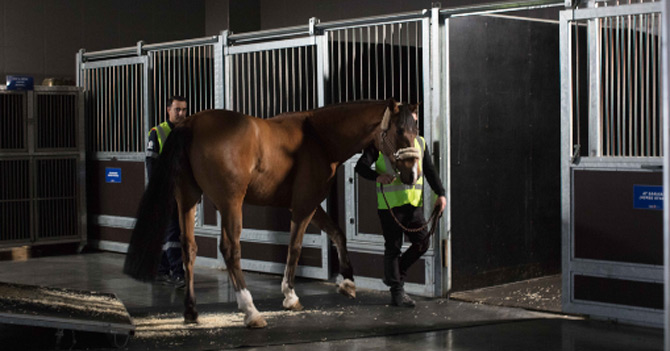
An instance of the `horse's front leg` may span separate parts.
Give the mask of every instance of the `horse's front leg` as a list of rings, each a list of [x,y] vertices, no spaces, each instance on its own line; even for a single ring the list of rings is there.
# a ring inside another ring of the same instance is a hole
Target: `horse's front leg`
[[[294,209],[292,215],[289,247],[285,271],[281,286],[281,290],[285,297],[283,301],[283,308],[297,311],[303,309],[296,294],[294,289],[295,273],[301,250],[304,233],[311,219],[314,214],[314,210],[307,213]]]
[[[221,214],[222,224],[222,233],[220,249],[225,261],[229,275],[235,291],[238,307],[245,315],[244,322],[247,327],[252,328],[263,328],[267,326],[267,322],[255,307],[251,294],[247,288],[240,263],[241,257],[241,250],[240,239],[242,227],[242,200],[237,201],[230,201],[233,203],[219,206]]]
[[[346,237],[340,228],[334,222],[330,216],[319,206],[318,206],[312,219],[312,223],[325,232],[335,245],[338,253],[339,271],[343,278],[343,281],[337,286],[337,292],[351,298],[356,298],[356,287],[354,281],[352,264],[351,266],[346,245]]]

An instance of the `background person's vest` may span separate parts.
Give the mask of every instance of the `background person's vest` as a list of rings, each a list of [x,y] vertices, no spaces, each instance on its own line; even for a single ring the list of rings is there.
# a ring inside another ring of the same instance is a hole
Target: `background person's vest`
[[[423,178],[422,165],[423,155],[425,151],[425,139],[420,136],[414,139],[414,146],[420,150],[420,157],[417,164],[420,176],[415,185],[408,185],[404,184],[397,178],[391,183],[384,186],[384,193],[390,207],[393,208],[408,204],[418,207],[422,205],[422,198]],[[375,166],[377,174],[394,173],[390,160],[383,154],[380,151]],[[377,195],[378,209],[388,209],[387,205],[381,192],[381,183],[376,183]]]
[[[159,154],[162,153],[163,146],[167,138],[171,131],[171,129],[167,121],[166,121],[154,127],[150,130],[149,134],[151,134],[151,131],[156,130],[158,138],[159,148]]]

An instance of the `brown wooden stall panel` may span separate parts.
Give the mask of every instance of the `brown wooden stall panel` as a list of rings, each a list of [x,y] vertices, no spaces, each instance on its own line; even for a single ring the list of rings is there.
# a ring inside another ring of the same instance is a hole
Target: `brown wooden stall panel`
[[[197,253],[199,257],[215,258],[216,260],[218,250],[217,239],[213,237],[205,237],[196,235],[195,238],[198,249]]]
[[[203,195],[203,223],[206,225],[217,226],[217,211],[215,206],[211,200],[207,197]]]
[[[253,229],[288,232],[290,227],[290,217],[291,215],[288,209],[256,206],[255,205],[243,204],[243,224],[244,228]]]
[[[383,279],[384,273],[383,255],[354,252],[350,252],[350,258],[354,271],[355,275],[360,276]],[[425,284],[425,261],[422,258],[410,267],[405,281],[410,283]]]
[[[360,233],[373,234],[377,234],[382,235],[382,231],[381,226],[377,212],[377,202],[376,183],[359,176],[358,177],[358,204],[357,208],[358,228]]]
[[[88,240],[109,241],[121,243],[129,243],[132,232],[132,229],[118,228],[106,227],[95,225],[88,225]]]
[[[575,257],[609,261],[663,265],[663,222],[662,211],[633,209],[634,198],[633,191],[634,185],[662,185],[662,172],[653,172],[583,171],[575,170],[574,175],[574,229]]]
[[[661,311],[664,307],[664,303],[663,298],[664,288],[662,283],[656,283],[635,281],[579,275],[573,276],[574,295],[574,299],[598,302],[657,309]]]
[[[107,215],[129,217],[135,217],[141,197],[144,191],[144,162],[101,161],[89,160],[87,163],[87,203],[89,215]],[[105,168],[121,168],[121,183],[106,183],[105,176]]]
[[[271,207],[267,206],[258,206],[247,204],[243,204],[243,227],[247,229],[252,229],[273,231],[280,232],[289,232],[290,229],[291,213],[288,209],[284,208]],[[320,232],[313,226],[309,225],[305,233],[315,234]]]
[[[288,245],[282,245],[248,242],[241,242],[242,259],[251,259],[261,261],[281,263],[286,263],[288,249]],[[303,246],[298,264],[304,266],[321,267],[322,265],[321,249],[304,247]]]

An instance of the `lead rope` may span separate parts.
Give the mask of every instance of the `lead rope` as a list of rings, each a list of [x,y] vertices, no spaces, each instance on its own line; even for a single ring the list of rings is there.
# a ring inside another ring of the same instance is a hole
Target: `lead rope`
[[[442,213],[438,211],[437,206],[434,206],[431,215],[428,220],[423,226],[416,228],[407,228],[398,220],[389,204],[384,191],[384,185],[380,183],[381,192],[386,205],[392,217],[396,223],[403,231],[412,233],[421,231],[425,229],[430,225],[432,225],[428,233],[428,238],[435,232],[439,218],[441,217]],[[422,190],[422,197],[423,195],[423,188]]]

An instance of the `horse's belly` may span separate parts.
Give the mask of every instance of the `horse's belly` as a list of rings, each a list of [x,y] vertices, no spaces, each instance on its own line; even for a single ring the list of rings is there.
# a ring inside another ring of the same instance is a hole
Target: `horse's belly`
[[[261,179],[254,179],[249,185],[244,201],[247,203],[257,205],[268,205],[286,207],[290,207],[292,189],[290,182],[283,182],[279,183]]]

